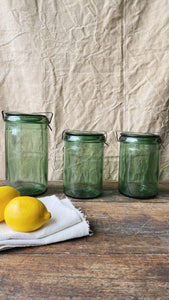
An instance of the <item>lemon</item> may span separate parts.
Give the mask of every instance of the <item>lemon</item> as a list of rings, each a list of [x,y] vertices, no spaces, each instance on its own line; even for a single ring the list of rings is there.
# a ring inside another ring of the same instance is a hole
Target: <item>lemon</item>
[[[1,186],[0,189],[0,221],[1,223],[4,219],[4,211],[6,206],[10,200],[18,196],[20,196],[20,192],[15,189],[15,188],[8,186]]]
[[[22,232],[28,232],[33,231],[41,227],[46,221],[50,219],[51,215],[48,211],[46,207],[41,201],[36,198],[27,196],[21,196],[13,199],[8,203],[5,209],[4,216],[5,221],[8,226],[17,231]]]

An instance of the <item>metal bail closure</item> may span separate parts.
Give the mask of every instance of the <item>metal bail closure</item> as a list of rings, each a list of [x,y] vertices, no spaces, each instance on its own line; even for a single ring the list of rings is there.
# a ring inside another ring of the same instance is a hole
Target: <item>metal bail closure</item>
[[[50,124],[53,117],[53,113],[51,112],[49,112],[45,113],[50,115],[51,116],[47,117],[49,123],[48,124],[48,126],[51,131],[52,131],[52,129],[50,125],[49,125]]]
[[[64,131],[63,129],[62,136],[62,140],[64,140],[65,134],[67,131],[71,131],[69,129],[65,129]]]
[[[51,112],[47,112],[44,114],[48,115],[47,114],[50,116],[46,116],[50,124],[53,117],[53,113]]]
[[[6,115],[5,111],[1,111],[3,120],[5,121],[5,113]]]
[[[105,131],[101,131],[102,134],[103,132],[104,138],[104,144],[107,146],[109,146],[109,143],[107,141],[107,132]]]
[[[104,142],[106,146],[109,146],[109,143],[107,141],[107,132],[104,132],[105,141]]]
[[[48,122],[47,126],[48,126],[51,131],[52,131],[52,129],[50,125],[48,124],[50,124],[53,117],[53,113],[51,112],[39,112],[41,113],[37,113],[44,116],[47,118]]]
[[[117,142],[119,142],[120,134],[123,132],[121,131],[116,131],[115,133]]]

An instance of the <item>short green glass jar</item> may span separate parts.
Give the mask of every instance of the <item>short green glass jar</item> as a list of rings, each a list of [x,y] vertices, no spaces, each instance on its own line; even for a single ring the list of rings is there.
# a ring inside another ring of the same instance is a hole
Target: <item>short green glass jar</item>
[[[130,197],[143,199],[155,197],[158,193],[159,162],[159,153],[161,142],[161,138],[159,135],[148,133],[140,133],[122,132],[119,139],[120,143],[120,148],[119,171],[119,191],[123,194]]]
[[[65,143],[64,150],[64,193],[69,196],[76,198],[94,198],[100,196],[102,192],[102,182],[104,146],[105,138],[104,134],[100,133],[92,132],[70,131],[66,131],[63,133],[64,145]]]
[[[2,115],[5,122],[5,149],[6,171],[6,184],[15,188],[20,191],[21,195],[36,195],[44,193],[47,189],[48,183],[48,127],[52,117],[52,113],[48,113],[30,114],[10,112],[2,112]],[[46,116],[50,114],[50,119]]]

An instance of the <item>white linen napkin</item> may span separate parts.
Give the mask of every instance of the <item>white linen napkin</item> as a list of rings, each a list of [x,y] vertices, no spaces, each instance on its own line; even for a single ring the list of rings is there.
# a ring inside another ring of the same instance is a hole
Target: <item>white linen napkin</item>
[[[81,211],[74,207],[70,199],[67,198],[60,200],[57,196],[54,195],[45,197],[41,198],[37,198],[44,203],[48,210],[51,214],[51,218],[39,229],[35,231],[26,233],[20,232],[15,231],[6,225],[5,222],[0,223],[0,251],[11,248],[18,247],[37,246],[54,243],[66,240],[80,237],[90,235],[90,231],[89,224],[84,215]]]

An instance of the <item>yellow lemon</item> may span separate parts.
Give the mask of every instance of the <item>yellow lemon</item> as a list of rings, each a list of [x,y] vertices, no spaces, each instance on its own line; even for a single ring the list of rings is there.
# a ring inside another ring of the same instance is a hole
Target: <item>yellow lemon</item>
[[[50,212],[48,212],[46,207],[41,201],[36,198],[27,196],[21,196],[13,199],[8,203],[5,209],[4,216],[5,221],[8,226],[17,231],[24,232],[28,232],[33,231],[41,227],[46,221],[50,219],[51,215]]]
[[[12,199],[18,196],[20,196],[20,192],[18,191],[14,188],[10,186],[1,186],[0,189],[0,221],[1,223],[4,219],[4,211],[6,206],[9,202]]]

